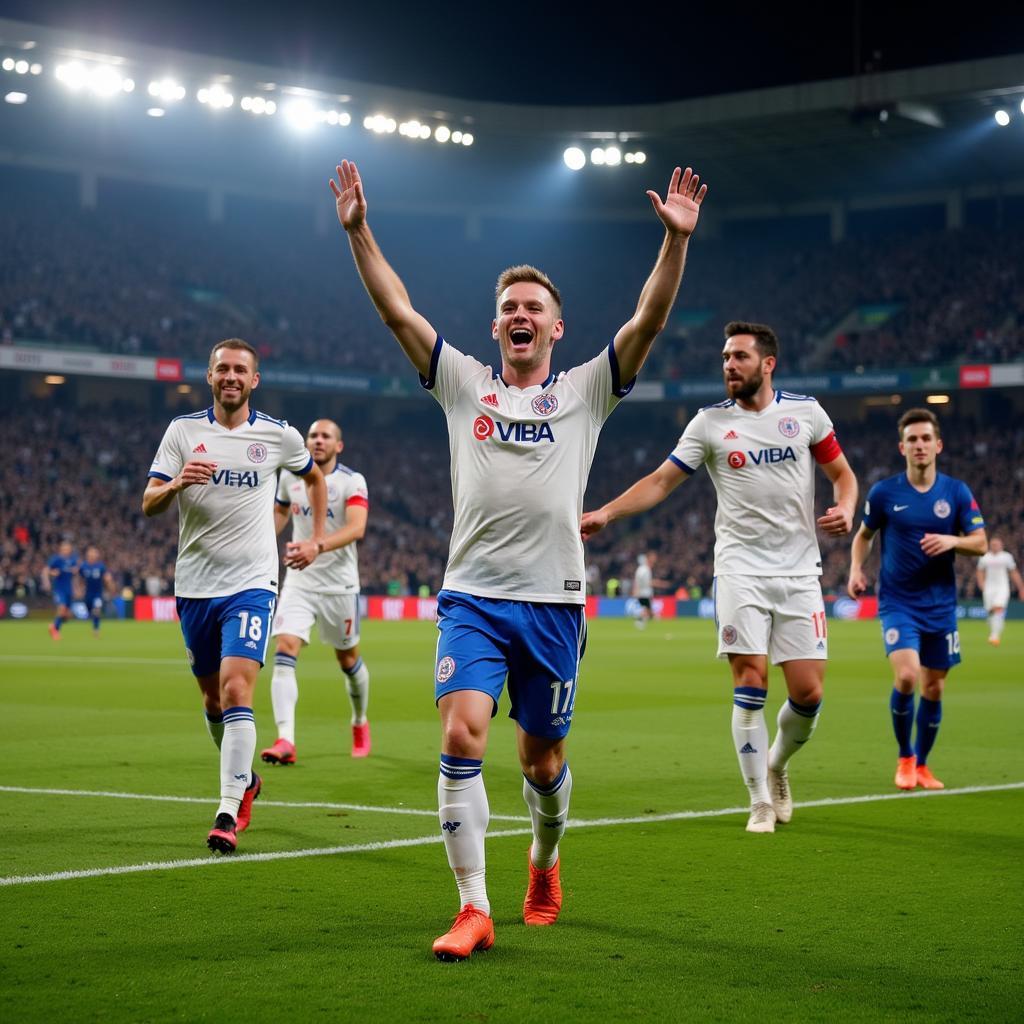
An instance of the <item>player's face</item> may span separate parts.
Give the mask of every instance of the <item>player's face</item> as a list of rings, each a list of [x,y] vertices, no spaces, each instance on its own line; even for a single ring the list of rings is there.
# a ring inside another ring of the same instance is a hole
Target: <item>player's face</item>
[[[63,557],[68,557],[72,554],[73,546],[71,542],[67,541],[62,541],[59,546],[59,554]]]
[[[770,373],[774,368],[775,361],[773,356],[762,357],[758,351],[754,337],[750,335],[736,335],[727,339],[723,352],[723,374],[726,391],[730,398],[743,400],[751,398],[759,391],[763,384],[765,371]]]
[[[306,437],[306,446],[316,463],[322,467],[330,463],[343,449],[343,443],[338,435],[336,426],[331,420],[317,420],[311,426]]]
[[[86,556],[87,562],[93,563],[98,562],[100,555],[98,548],[91,546],[87,549]]]
[[[899,446],[901,454],[905,457],[908,468],[925,469],[934,464],[937,456],[942,450],[942,441],[932,424],[925,421],[918,423],[910,423],[904,428],[902,441]]]
[[[558,313],[554,298],[546,288],[534,282],[517,282],[504,290],[498,300],[497,316],[492,325],[492,337],[498,341],[503,361],[507,365],[523,372],[531,371],[549,362],[553,345],[563,334],[564,324]]]
[[[255,362],[251,353],[243,349],[225,348],[217,349],[212,366],[209,368],[207,378],[212,390],[215,401],[228,412],[234,412],[245,405],[252,391],[259,384],[259,374],[255,367]]]
[[[997,554],[1002,552],[1004,545],[1000,538],[993,538],[989,543],[989,549],[990,553]]]

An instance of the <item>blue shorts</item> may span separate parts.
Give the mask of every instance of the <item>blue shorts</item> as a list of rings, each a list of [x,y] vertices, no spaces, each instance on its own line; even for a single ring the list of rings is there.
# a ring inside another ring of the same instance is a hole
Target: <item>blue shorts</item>
[[[72,603],[72,595],[70,590],[63,590],[53,589],[52,594],[54,605],[56,607],[69,607]]]
[[[586,644],[586,614],[582,605],[544,604],[472,596],[443,589],[438,595],[438,641],[435,668],[435,702],[448,693],[461,690],[477,690],[489,694],[494,702],[493,717],[507,676],[510,705],[509,715],[531,736],[558,739],[567,736],[573,715],[579,666]]]
[[[85,602],[87,607],[91,610],[102,610],[104,603],[104,599],[102,595],[88,595],[87,593]]]
[[[241,657],[264,663],[277,596],[271,590],[249,589],[230,596],[211,598],[177,598],[176,605],[187,654],[194,676],[199,677],[218,672],[223,658]]]
[[[921,666],[938,670],[947,670],[960,663],[960,641],[955,610],[944,620],[940,618],[928,620],[924,625],[915,615],[903,610],[880,613],[883,640],[887,657],[895,650],[912,649],[919,651]]]

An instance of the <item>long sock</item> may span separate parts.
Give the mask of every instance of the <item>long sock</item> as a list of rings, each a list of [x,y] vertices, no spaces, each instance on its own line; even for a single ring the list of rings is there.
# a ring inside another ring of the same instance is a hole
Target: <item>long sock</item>
[[[769,749],[768,732],[763,709],[768,691],[758,688],[741,686],[734,688],[734,703],[732,717],[732,732],[742,777],[749,791],[752,804],[760,802],[770,803],[771,799],[767,784],[768,754]]]
[[[1001,638],[1005,624],[1005,611],[1000,611],[989,616],[990,628],[990,632],[991,636],[997,639]]]
[[[772,770],[779,771],[785,768],[791,757],[809,740],[815,729],[818,722],[821,702],[811,705],[798,704],[790,698],[780,708],[777,718],[777,734],[769,752],[769,766]]]
[[[61,616],[57,615],[54,620],[53,625],[55,629],[59,632],[65,619]]]
[[[274,656],[274,666],[271,684],[272,704],[278,736],[294,744],[295,737],[295,709],[298,698],[296,671],[297,658],[277,651]]]
[[[365,723],[367,716],[370,674],[361,656],[351,669],[343,669],[346,679],[346,685],[352,708],[351,725],[361,725]]]
[[[899,746],[899,758],[914,756],[914,751],[911,740],[914,715],[914,692],[904,694],[894,687],[890,697],[890,707],[895,735]]]
[[[460,898],[460,908],[470,902],[478,909],[489,915],[490,905],[486,890],[484,839],[489,820],[489,806],[482,776],[482,760],[463,758],[441,754],[438,786],[439,817],[449,864],[454,872]]]
[[[100,628],[100,624],[101,620],[98,616],[92,616],[92,624],[94,631],[98,632]]]
[[[546,787],[539,786],[524,775],[523,795],[530,812],[533,830],[533,841],[530,853],[531,861],[535,867],[545,869],[553,867],[558,859],[558,844],[565,830],[572,785],[572,776],[567,763],[563,763],[563,769],[553,783]]]
[[[218,750],[221,750],[224,733],[224,716],[222,712],[214,714],[206,711],[205,718],[207,729]]]
[[[936,739],[942,716],[942,701],[933,701],[921,696],[919,703],[916,721],[917,727],[915,750],[918,767],[926,764],[929,753]]]
[[[224,732],[221,748],[221,798],[217,813],[227,813],[237,819],[238,808],[245,790],[251,781],[252,764],[256,748],[256,730],[252,707],[235,706],[223,712]]]

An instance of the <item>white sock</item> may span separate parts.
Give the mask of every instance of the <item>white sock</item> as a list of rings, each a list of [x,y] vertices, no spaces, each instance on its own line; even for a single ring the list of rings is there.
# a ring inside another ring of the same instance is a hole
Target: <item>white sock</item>
[[[223,714],[219,712],[213,716],[208,712],[206,712],[205,719],[207,729],[218,750],[221,749],[224,732]]]
[[[365,723],[367,718],[366,711],[368,704],[368,697],[370,674],[361,656],[351,669],[343,669],[346,679],[347,689],[352,708],[351,725],[361,725]]]
[[[814,705],[800,705],[788,698],[780,709],[777,718],[778,731],[769,752],[769,766],[772,770],[779,771],[785,768],[789,760],[811,736],[818,722],[820,707],[820,702]]]
[[[763,709],[767,694],[766,690],[750,687],[735,687],[732,717],[732,732],[742,777],[749,791],[752,804],[762,802],[771,803],[770,795],[767,784],[768,752],[769,748],[768,732]]]
[[[278,736],[294,744],[295,734],[295,709],[298,698],[296,671],[297,657],[277,652],[274,657],[274,666],[271,684],[271,693],[273,710]]]
[[[1005,611],[994,613],[990,616],[990,626],[991,634],[994,638],[999,639],[1004,629],[1005,623]]]
[[[224,734],[221,749],[221,801],[217,813],[227,813],[236,819],[241,798],[252,779],[252,764],[256,748],[256,730],[252,708],[239,706],[226,709],[224,713]]]
[[[558,844],[565,830],[572,785],[572,777],[566,762],[557,779],[548,787],[540,788],[524,775],[523,795],[530,812],[534,836],[530,853],[531,861],[536,868],[545,869],[553,867],[558,859]]]
[[[486,892],[484,839],[489,819],[489,807],[481,772],[482,761],[442,754],[438,788],[439,819],[449,863],[454,873],[460,896],[460,908],[469,903],[486,914],[490,915],[490,904]]]

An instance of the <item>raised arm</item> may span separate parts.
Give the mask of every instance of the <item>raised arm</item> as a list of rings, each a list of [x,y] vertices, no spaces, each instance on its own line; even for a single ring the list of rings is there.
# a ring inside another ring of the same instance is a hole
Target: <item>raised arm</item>
[[[851,559],[847,589],[848,594],[855,599],[860,597],[867,589],[867,580],[863,570],[863,565],[872,549],[875,532],[870,529],[862,523],[852,542],[851,551]]]
[[[666,232],[656,263],[641,292],[634,316],[615,334],[614,345],[622,382],[631,381],[640,370],[658,333],[665,327],[682,278],[689,238],[696,226],[701,205],[707,193],[707,185],[700,185],[698,176],[689,167],[683,172],[677,166],[672,175],[665,201],[654,191],[647,192],[657,215],[664,225]]]
[[[428,376],[431,358],[437,335],[430,323],[414,309],[404,284],[386,260],[366,221],[367,205],[359,173],[354,162],[344,160],[337,167],[337,182],[332,178],[329,183],[335,197],[338,218],[347,235],[354,260],[362,281],[382,320],[395,337],[414,366],[422,376]]]
[[[623,493],[596,511],[584,513],[581,522],[580,532],[584,541],[614,521],[646,511],[665,500],[672,491],[689,477],[673,460],[668,459],[652,473],[639,480]]]

